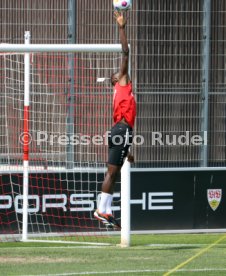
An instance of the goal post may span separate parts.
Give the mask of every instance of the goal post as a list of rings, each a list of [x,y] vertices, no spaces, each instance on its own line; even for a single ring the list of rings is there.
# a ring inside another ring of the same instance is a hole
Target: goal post
[[[22,236],[22,241],[26,241],[27,239],[28,221],[28,198],[29,176],[29,111],[30,99],[29,101],[30,95],[30,53],[25,53],[24,56],[24,119],[23,117],[24,123],[24,130],[23,135],[24,133],[23,140],[24,138],[23,151],[23,215]],[[29,45],[30,43],[30,32],[26,30],[25,35],[25,45]]]
[[[121,49],[121,45],[119,44],[65,44],[9,44],[3,43],[5,44],[0,44],[0,53],[27,53],[56,52],[67,53],[71,52],[74,53],[78,52],[83,53],[118,53],[122,51]]]
[[[63,116],[55,123],[57,117],[63,109],[60,105],[62,99],[58,101],[52,91],[58,92],[58,86],[62,85],[58,77],[63,78],[59,72],[62,68],[62,61],[58,62],[54,74],[52,67],[45,72],[42,66],[50,66],[58,59],[67,59],[66,55],[56,57],[53,53],[69,53],[85,55],[93,54],[93,57],[87,56],[80,58],[75,57],[78,75],[74,84],[79,91],[77,97],[79,103],[74,115],[77,119],[76,126],[81,131],[78,120],[85,112],[89,112],[89,120],[98,119],[98,124],[94,122],[92,128],[83,118],[80,124],[84,126],[82,132],[88,132],[100,127],[101,121],[104,121],[104,127],[110,127],[110,119],[105,117],[104,110],[98,102],[98,95],[105,104],[107,99],[112,98],[112,89],[105,83],[110,75],[105,75],[105,71],[116,70],[121,59],[121,44],[77,44],[73,45],[61,44],[30,44],[30,33],[25,32],[25,44],[0,44],[0,54],[5,56],[15,54],[24,54],[24,69],[22,69],[24,75],[23,92],[24,100],[23,123],[24,140],[23,149],[23,166],[18,165],[14,167],[11,163],[7,166],[6,173],[14,174],[13,170],[23,173],[23,197],[18,188],[15,194],[18,212],[22,214],[22,241],[28,241],[30,236],[40,239],[46,236],[61,236],[62,232],[57,233],[56,229],[62,229],[61,223],[70,230],[64,236],[82,235],[82,229],[74,231],[72,226],[67,224],[68,220],[64,213],[67,203],[75,206],[70,207],[70,211],[81,212],[77,218],[72,220],[79,222],[81,228],[86,225],[85,233],[89,235],[100,235],[99,231],[94,224],[91,218],[95,204],[89,199],[99,192],[105,170],[103,159],[100,164],[94,147],[87,151],[81,145],[77,146],[75,154],[78,158],[75,162],[74,168],[67,169],[65,162],[61,160],[60,156],[65,156],[61,146],[51,145],[43,146],[46,159],[42,157],[41,152],[36,149],[36,155],[41,157],[33,157],[34,153],[29,150],[30,128],[30,123],[33,127],[45,125],[44,127],[60,133],[63,122]],[[130,163],[126,160],[121,171],[121,194],[117,191],[115,197],[121,197],[121,246],[130,246]],[[37,178],[36,189],[41,188],[43,194],[41,199],[33,192],[29,193],[29,186],[34,177],[33,172]],[[40,208],[45,213],[47,208],[51,209],[50,219],[51,223],[43,217],[39,218],[37,214]],[[29,114],[33,107],[33,113],[40,112],[40,117],[46,115],[37,123],[35,118],[31,123]],[[33,224],[32,219],[28,215],[34,215],[36,220],[44,225],[31,225],[30,228],[34,229],[34,233],[29,233],[28,224]],[[70,191],[76,191],[72,194],[67,194],[64,189],[58,187],[58,181],[63,181]],[[108,54],[117,54],[113,58],[114,67],[108,64],[106,68],[104,64],[108,59]],[[48,119],[53,116],[54,125],[48,127]],[[45,191],[53,189],[52,184],[57,188],[47,196]],[[103,235],[117,234],[118,233],[106,230]],[[30,103],[30,92],[37,101]],[[97,108],[99,113],[96,117],[91,115]],[[51,233],[51,224],[53,220],[55,233]],[[104,98],[103,94],[106,87],[108,92],[107,98]],[[59,180],[55,174],[62,174],[63,179]],[[94,78],[97,84],[94,88],[91,84]],[[80,103],[82,95],[86,99],[85,103]],[[42,96],[46,101],[46,105],[42,107]],[[83,209],[89,210],[89,215],[83,213]],[[10,199],[5,206],[13,205]],[[104,59],[98,58],[98,54],[104,55]],[[92,70],[98,71],[97,78],[96,74],[92,74]],[[48,180],[44,181],[48,174],[51,174]],[[48,83],[48,79],[52,82],[53,78],[56,83]],[[98,148],[102,156],[107,156]],[[11,59],[9,65],[14,66]],[[36,71],[44,71],[41,75]],[[53,152],[47,151],[53,147]],[[80,196],[76,195],[77,188]],[[42,54],[41,58],[35,54]],[[7,83],[6,90],[10,89]],[[10,77],[8,82],[13,82]],[[92,97],[92,91],[96,98]],[[65,136],[61,139],[65,142]],[[81,187],[85,182],[85,188]],[[7,68],[9,71],[14,68]],[[101,171],[102,176],[98,177]],[[34,107],[38,103],[39,107]],[[35,72],[32,71],[35,66]],[[107,107],[109,111],[109,102]],[[8,194],[5,199],[9,198]],[[81,135],[86,133],[78,133]],[[50,161],[46,160],[50,157]]]

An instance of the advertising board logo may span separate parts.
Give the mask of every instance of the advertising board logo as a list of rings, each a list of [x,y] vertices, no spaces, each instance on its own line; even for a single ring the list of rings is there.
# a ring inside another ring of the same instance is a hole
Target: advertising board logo
[[[218,207],[220,204],[222,196],[222,189],[208,189],[207,192],[207,196],[208,202],[212,210],[215,211]]]

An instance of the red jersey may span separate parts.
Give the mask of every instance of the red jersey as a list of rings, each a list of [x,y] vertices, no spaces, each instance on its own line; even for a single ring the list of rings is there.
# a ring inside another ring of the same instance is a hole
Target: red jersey
[[[133,93],[132,92],[132,84],[131,82],[124,86],[120,86],[118,82],[115,85],[114,89],[113,108],[113,116],[114,122],[115,124],[122,120],[124,118],[129,125],[130,125],[133,129],[135,120],[136,114],[136,104]]]

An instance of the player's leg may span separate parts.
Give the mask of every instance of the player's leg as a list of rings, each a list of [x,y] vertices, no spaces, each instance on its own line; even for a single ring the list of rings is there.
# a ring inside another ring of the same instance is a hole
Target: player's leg
[[[105,178],[102,185],[102,192],[110,194],[113,194],[115,183],[117,177],[121,169],[121,166],[114,165],[110,164],[108,164],[107,168],[108,166],[107,172],[105,176]]]
[[[109,164],[108,165],[108,169],[104,180],[102,185],[102,189],[101,198],[98,208],[94,213],[94,217],[101,221],[101,222],[107,226],[115,226],[119,228],[120,227],[119,223],[115,220],[112,214],[111,206],[112,204],[113,194],[116,178],[119,172],[120,172],[121,166],[117,166]]]
[[[127,156],[129,145],[129,135],[131,135],[131,131],[129,127],[122,123],[117,124],[111,129],[109,137],[109,152],[108,169],[104,181],[102,185],[102,191],[100,203],[98,209],[94,214],[95,217],[100,220],[107,225],[106,219],[109,223],[116,227],[120,227],[119,223],[113,218],[111,208],[114,188],[117,176],[120,171],[123,164],[123,159]]]

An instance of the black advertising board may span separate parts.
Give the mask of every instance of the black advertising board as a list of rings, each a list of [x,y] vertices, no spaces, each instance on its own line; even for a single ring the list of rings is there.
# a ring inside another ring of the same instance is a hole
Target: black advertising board
[[[217,229],[226,228],[226,201],[225,197],[226,189],[226,171],[157,171],[155,172],[139,171],[137,172],[131,172],[131,230],[178,230],[201,229]],[[82,227],[85,220],[85,229],[97,229],[98,225],[89,217],[97,207],[97,203],[102,182],[104,177],[104,173],[73,173],[68,173],[30,174],[29,179],[29,225],[34,231],[36,227],[35,225],[39,223],[39,231],[45,232],[48,230],[40,228],[42,224],[47,224],[52,225],[51,230],[59,231],[82,231]],[[16,234],[21,226],[17,221],[22,221],[22,174],[0,175],[0,233],[7,233],[8,224]],[[120,217],[120,185],[117,183],[114,196],[114,210],[116,218]],[[80,225],[76,229],[76,224]]]
[[[157,172],[133,172],[131,177],[132,181],[131,186],[131,226],[132,230],[168,230],[179,229],[215,229],[226,228],[226,200],[225,196],[226,192],[226,171],[159,171]]]

